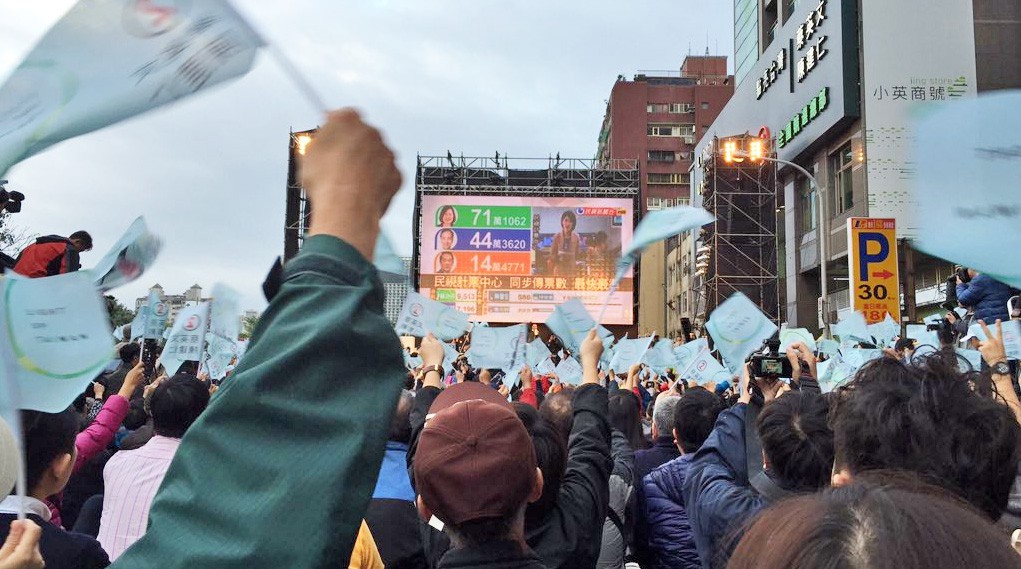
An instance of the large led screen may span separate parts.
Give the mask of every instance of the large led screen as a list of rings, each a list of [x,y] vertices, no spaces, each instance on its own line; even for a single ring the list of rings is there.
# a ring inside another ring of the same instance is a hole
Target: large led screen
[[[631,199],[564,197],[449,196],[427,195],[421,198],[422,218],[419,239],[420,291],[423,295],[454,306],[476,321],[506,323],[543,322],[558,304],[575,297],[580,298],[595,318],[611,283],[621,251],[632,240],[634,204]],[[629,270],[611,298],[602,324],[633,324],[633,273]]]

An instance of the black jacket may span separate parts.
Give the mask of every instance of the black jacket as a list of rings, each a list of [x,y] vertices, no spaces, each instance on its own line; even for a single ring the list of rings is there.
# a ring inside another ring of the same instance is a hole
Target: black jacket
[[[107,567],[110,563],[107,553],[102,548],[99,542],[90,536],[66,531],[34,514],[26,516],[42,528],[39,547],[47,569],[95,569]],[[14,514],[0,514],[0,541],[6,538],[10,530],[10,524],[18,517]]]
[[[607,389],[597,385],[582,385],[576,390],[573,401],[574,422],[571,433],[566,466],[556,505],[544,519],[534,523],[526,523],[526,541],[545,566],[554,569],[593,568],[598,560],[602,539],[603,524],[609,499],[609,481],[612,465],[610,453],[610,429],[607,421],[608,411]],[[413,432],[411,446],[408,455],[408,464],[411,471],[419,437],[429,408],[441,391],[433,387],[427,387],[418,391],[410,416]],[[436,547],[449,547],[442,534],[425,540],[426,554],[431,561],[443,554]],[[443,567],[463,565],[445,565],[445,556],[439,566]]]
[[[547,569],[532,551],[522,551],[519,544],[512,542],[495,542],[489,544],[448,551],[441,559],[438,568],[443,569],[490,568],[505,569]]]
[[[526,522],[526,541],[544,563],[552,569],[593,568],[598,560],[602,539],[603,524],[609,499],[609,482],[612,466],[610,451],[610,429],[606,419],[608,415],[607,390],[600,385],[581,385],[576,391],[573,400],[574,422],[569,440],[568,457],[556,504],[544,520],[533,523]]]

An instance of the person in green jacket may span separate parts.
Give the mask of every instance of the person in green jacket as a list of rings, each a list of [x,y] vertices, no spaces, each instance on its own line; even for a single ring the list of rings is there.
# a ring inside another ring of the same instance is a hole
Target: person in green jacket
[[[335,568],[348,560],[375,483],[384,450],[390,418],[405,377],[400,341],[383,314],[383,287],[371,262],[380,219],[402,182],[392,154],[376,130],[366,125],[353,110],[332,112],[307,151],[302,166],[302,180],[315,212],[303,250],[285,267],[283,283],[254,331],[245,359],[185,436],[153,503],[147,533],[121,556],[111,567],[137,569],[256,568]]]

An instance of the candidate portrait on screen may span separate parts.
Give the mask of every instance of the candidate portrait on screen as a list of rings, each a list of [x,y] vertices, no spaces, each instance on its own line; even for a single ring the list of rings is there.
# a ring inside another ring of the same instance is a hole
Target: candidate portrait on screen
[[[436,242],[436,248],[443,250],[453,250],[457,243],[457,235],[452,229],[444,228],[437,233]]]
[[[448,251],[444,251],[436,256],[435,263],[435,269],[437,274],[453,273],[456,268],[456,260],[454,254]]]
[[[457,220],[457,213],[454,207],[450,205],[443,205],[438,211],[436,221],[436,226],[446,228],[453,227]]]

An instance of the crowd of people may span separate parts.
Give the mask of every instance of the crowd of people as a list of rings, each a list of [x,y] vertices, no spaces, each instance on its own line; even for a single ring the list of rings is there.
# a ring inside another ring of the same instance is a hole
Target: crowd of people
[[[382,286],[371,261],[381,218],[401,181],[383,136],[350,110],[332,113],[303,159],[302,178],[315,212],[304,248],[287,266],[243,360],[218,390],[191,366],[169,377],[147,378],[138,345],[125,342],[117,351],[118,364],[63,413],[21,412],[27,496],[11,493],[0,505],[0,568],[215,567],[514,568],[608,568],[1021,567],[1011,533],[1021,526],[1021,409],[999,322],[1010,316],[983,312],[982,369],[972,369],[949,347],[909,358],[910,341],[861,367],[853,380],[830,393],[820,392],[816,353],[800,343],[786,350],[793,377],[756,376],[748,365],[732,382],[702,386],[676,374],[648,374],[639,363],[619,374],[599,366],[604,344],[593,329],[577,350],[584,376],[577,386],[523,366],[516,382],[504,382],[496,370],[474,370],[463,357],[447,362],[444,343],[429,334],[416,347],[421,366],[406,370],[400,342],[383,315]],[[957,292],[967,305],[993,286],[975,278]],[[0,445],[0,463],[16,462],[18,450],[11,441]],[[70,239],[63,252],[88,250]]]

